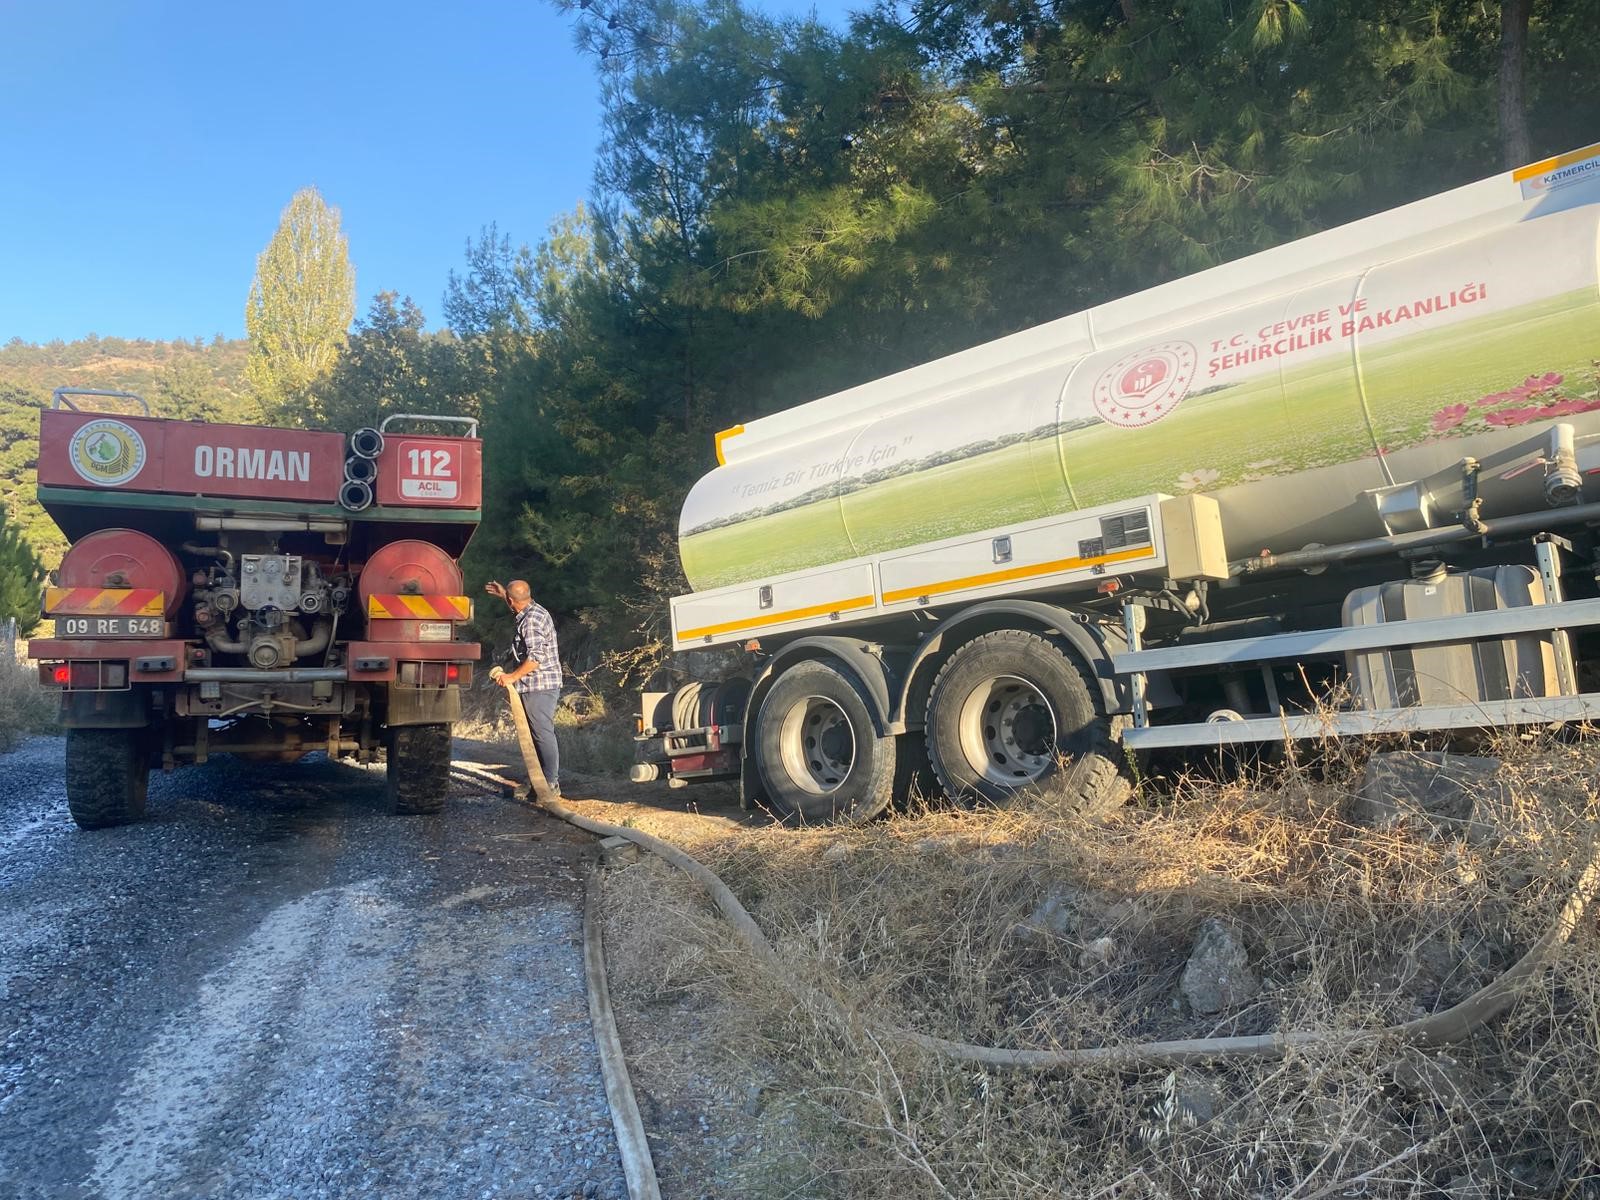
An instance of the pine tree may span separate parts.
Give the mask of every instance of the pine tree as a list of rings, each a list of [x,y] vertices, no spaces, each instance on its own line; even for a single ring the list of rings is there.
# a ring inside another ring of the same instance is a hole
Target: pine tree
[[[355,279],[337,209],[328,206],[316,188],[306,188],[296,193],[281,215],[278,228],[260,256],[246,311],[246,328],[252,345],[246,375],[268,420],[298,421],[315,386],[329,375],[346,341],[355,311]]]
[[[412,299],[384,290],[373,298],[365,315],[358,322],[335,368],[321,388],[308,418],[320,427],[345,431],[379,423],[386,414],[401,413],[477,416],[483,375],[481,358],[469,352],[469,346],[449,332],[427,334],[424,315]],[[458,425],[446,431],[461,432]]]
[[[8,619],[16,619],[18,635],[29,634],[40,622],[42,587],[46,574],[46,567],[32,546],[19,531],[7,522],[4,512],[0,510],[0,625]]]

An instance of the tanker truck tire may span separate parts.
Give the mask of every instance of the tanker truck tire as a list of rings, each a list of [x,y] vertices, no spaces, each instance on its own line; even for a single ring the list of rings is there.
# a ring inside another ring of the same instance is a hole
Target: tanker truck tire
[[[879,734],[859,687],[848,675],[825,662],[812,660],[798,663],[781,674],[761,703],[755,722],[756,763],[768,804],[780,819],[797,823],[862,823],[882,814],[892,798],[897,764],[895,737]]]
[[[448,723],[390,727],[387,734],[387,792],[392,812],[398,815],[435,815],[443,810],[448,789],[452,728]]]
[[[1027,630],[1002,629],[978,637],[957,649],[941,669],[930,692],[925,724],[932,767],[947,795],[956,802],[1005,805],[1037,787],[1063,798],[1072,810],[1099,818],[1125,803],[1131,790],[1115,732],[1119,719],[1104,714],[1097,690],[1073,650],[1054,638]]]
[[[69,813],[80,829],[95,830],[135,822],[145,815],[148,786],[149,764],[142,729],[109,729],[77,728],[67,730],[65,757],[65,781]]]

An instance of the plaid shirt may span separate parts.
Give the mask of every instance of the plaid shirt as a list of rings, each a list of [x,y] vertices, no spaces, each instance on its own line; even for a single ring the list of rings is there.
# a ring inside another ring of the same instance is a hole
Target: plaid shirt
[[[537,669],[513,683],[514,690],[524,693],[539,690],[560,689],[563,683],[556,630],[549,612],[538,603],[530,603],[516,615],[513,654],[517,667],[530,660],[538,661]]]

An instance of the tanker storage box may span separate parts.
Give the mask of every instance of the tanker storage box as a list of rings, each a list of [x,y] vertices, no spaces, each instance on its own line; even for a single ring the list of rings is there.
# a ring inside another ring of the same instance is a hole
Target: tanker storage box
[[[1202,580],[1226,580],[1229,576],[1227,551],[1224,542],[1219,503],[1208,496],[1190,495],[1164,500],[1160,506],[1160,520],[1162,525],[1168,577],[1176,581]]]

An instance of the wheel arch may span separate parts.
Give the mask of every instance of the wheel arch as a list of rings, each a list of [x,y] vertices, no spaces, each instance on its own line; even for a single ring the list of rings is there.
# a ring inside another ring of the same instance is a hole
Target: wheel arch
[[[1117,628],[1088,622],[1072,610],[1046,602],[1023,600],[998,600],[976,604],[947,618],[921,641],[908,664],[891,719],[898,732],[923,728],[923,714],[932,685],[941,666],[961,645],[983,634],[1006,628],[1058,634],[1078,653],[1098,688],[1104,711],[1108,714],[1131,712],[1132,702],[1126,686],[1111,672],[1111,656],[1125,645]]]
[[[780,648],[755,676],[746,701],[744,719],[747,748],[754,719],[768,692],[784,670],[802,661],[828,661],[837,665],[859,684],[878,733],[882,735],[897,732],[892,723],[892,697],[897,689],[889,666],[883,661],[880,645],[865,640],[838,636],[825,635],[799,639]]]

